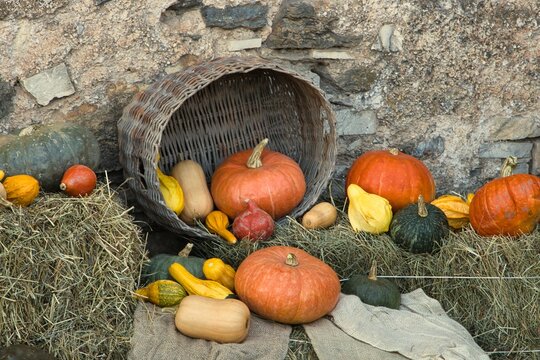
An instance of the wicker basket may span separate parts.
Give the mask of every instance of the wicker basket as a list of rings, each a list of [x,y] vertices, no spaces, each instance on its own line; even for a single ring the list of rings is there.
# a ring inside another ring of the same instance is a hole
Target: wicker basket
[[[204,229],[186,224],[166,207],[160,192],[156,171],[156,154],[160,154],[159,166],[166,174],[179,160],[192,159],[202,165],[209,183],[214,170],[226,157],[238,151],[253,147],[264,137],[270,138],[268,148],[286,154],[298,162],[305,175],[307,188],[304,199],[289,215],[295,217],[301,215],[314,204],[328,183],[334,169],[336,153],[335,117],[330,105],[320,90],[305,78],[278,65],[258,58],[246,57],[216,59],[167,76],[136,95],[126,107],[118,124],[119,136],[120,161],[129,185],[146,214],[160,225],[174,232],[199,238],[208,238],[212,236]]]

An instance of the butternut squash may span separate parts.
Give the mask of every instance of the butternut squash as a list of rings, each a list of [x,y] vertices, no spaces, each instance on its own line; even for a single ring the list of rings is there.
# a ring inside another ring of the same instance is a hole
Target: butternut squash
[[[192,160],[184,160],[177,163],[172,169],[170,173],[178,182],[183,190],[184,194],[184,208],[180,216],[181,220],[190,225],[194,225],[196,220],[203,220],[214,208],[213,200],[207,185],[206,178],[202,166],[198,163]]]
[[[328,202],[321,202],[312,207],[307,213],[305,213],[302,219],[302,224],[305,228],[310,229],[319,229],[326,228],[336,223],[337,215],[337,210],[334,205]]]
[[[221,343],[240,343],[245,340],[248,334],[250,323],[250,311],[246,304],[239,300],[235,299],[215,299],[194,295],[190,295],[183,299],[177,309],[175,317],[175,327],[183,334],[193,338],[204,339]]]

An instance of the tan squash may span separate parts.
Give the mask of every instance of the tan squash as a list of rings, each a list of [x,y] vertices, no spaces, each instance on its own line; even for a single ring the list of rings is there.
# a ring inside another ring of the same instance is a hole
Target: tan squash
[[[27,206],[31,204],[38,195],[40,186],[38,180],[33,177],[29,175],[21,174],[22,175],[7,176],[3,183],[7,196],[7,200],[17,205],[22,206]]]
[[[337,210],[334,205],[328,202],[321,202],[312,207],[307,213],[305,213],[302,219],[302,224],[305,228],[310,229],[318,229],[327,228],[335,223],[337,218]]]
[[[241,343],[247,337],[250,324],[250,310],[242,301],[235,299],[215,299],[194,295],[189,295],[181,301],[176,312],[175,319],[175,327],[183,334],[193,338],[204,339],[221,343]]]
[[[207,185],[206,178],[202,166],[198,163],[192,160],[183,160],[176,164],[172,169],[170,173],[179,183],[184,193],[184,208],[179,217],[187,224],[194,225],[196,219],[203,220],[214,208],[213,200]]]

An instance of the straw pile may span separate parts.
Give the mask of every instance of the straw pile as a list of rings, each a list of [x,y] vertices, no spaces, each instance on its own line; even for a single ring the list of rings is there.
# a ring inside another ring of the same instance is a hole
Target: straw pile
[[[59,359],[113,359],[124,358],[130,347],[134,309],[136,304],[131,297],[131,293],[136,286],[144,256],[144,247],[139,228],[115,195],[106,185],[100,185],[92,195],[86,198],[68,198],[60,194],[43,194],[28,208],[0,208],[0,347],[18,343],[34,345],[48,350]]]
[[[391,276],[404,294],[420,287],[429,295],[439,301],[451,317],[467,328],[480,346],[494,358],[533,359],[540,356],[540,231],[515,239],[500,237],[486,238],[477,236],[471,228],[452,234],[440,251],[433,255],[417,255],[406,252],[395,246],[387,235],[376,236],[363,233],[354,234],[344,213],[340,213],[338,224],[327,230],[307,230],[291,218],[289,224],[276,229],[276,234],[270,241],[252,244],[244,241],[235,247],[223,242],[208,241],[198,245],[197,251],[206,256],[217,256],[236,266],[250,253],[261,247],[276,245],[289,245],[301,248],[331,265],[343,280],[355,273],[367,273],[372,260],[377,260],[379,276]],[[315,356],[304,344],[310,340],[295,331],[290,343],[289,359],[311,359]]]

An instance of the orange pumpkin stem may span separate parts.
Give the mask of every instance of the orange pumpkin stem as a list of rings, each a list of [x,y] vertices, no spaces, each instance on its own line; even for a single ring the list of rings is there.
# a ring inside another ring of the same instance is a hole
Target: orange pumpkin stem
[[[255,169],[261,167],[262,165],[261,156],[264,149],[267,144],[268,144],[269,140],[268,138],[265,138],[254,148],[252,153],[248,159],[246,165],[249,168]]]
[[[291,253],[289,253],[285,262],[285,264],[290,266],[294,267],[298,265],[298,261],[295,255]]]
[[[178,254],[178,256],[183,257],[188,257],[193,247],[193,245],[192,243],[188,243]]]
[[[368,275],[368,279],[371,280],[377,280],[377,261],[373,259],[369,274]]]
[[[397,155],[399,154],[399,150],[396,148],[393,148],[389,149],[389,152],[393,155]]]
[[[421,217],[427,217],[428,213],[424,199],[422,195],[419,195],[418,200],[418,215]]]
[[[501,169],[500,177],[506,177],[512,175],[513,170],[517,165],[517,158],[513,156],[510,156],[505,159]]]

